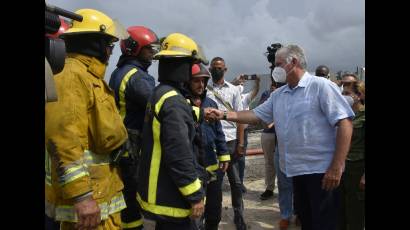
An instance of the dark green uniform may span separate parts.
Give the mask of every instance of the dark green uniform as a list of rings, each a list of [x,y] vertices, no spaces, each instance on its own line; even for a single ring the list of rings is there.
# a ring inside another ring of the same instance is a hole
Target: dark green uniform
[[[340,230],[363,230],[365,225],[365,209],[364,205],[365,201],[365,196],[364,191],[359,188],[360,180],[365,171],[365,149],[364,145],[365,139],[365,108],[357,112],[353,121],[353,131],[351,143],[351,147],[347,156],[345,169],[341,183],[341,199],[342,197],[341,207]]]

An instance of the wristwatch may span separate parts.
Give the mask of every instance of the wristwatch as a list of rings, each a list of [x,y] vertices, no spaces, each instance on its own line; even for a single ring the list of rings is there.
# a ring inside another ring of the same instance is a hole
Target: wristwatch
[[[229,112],[225,111],[224,110],[223,117],[222,119],[224,120],[227,120],[227,113]]]

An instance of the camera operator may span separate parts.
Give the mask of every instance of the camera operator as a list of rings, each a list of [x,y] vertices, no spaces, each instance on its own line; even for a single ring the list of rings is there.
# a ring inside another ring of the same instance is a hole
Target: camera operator
[[[54,83],[53,75],[61,72],[64,67],[64,60],[66,56],[65,42],[57,37],[65,32],[69,27],[67,23],[59,16],[63,16],[77,21],[82,21],[82,16],[66,10],[53,6],[45,4],[45,101],[48,102],[57,101],[57,94]]]

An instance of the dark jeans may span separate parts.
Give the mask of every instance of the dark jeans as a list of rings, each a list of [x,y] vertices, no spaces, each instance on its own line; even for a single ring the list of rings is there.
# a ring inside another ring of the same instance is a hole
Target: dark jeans
[[[245,161],[246,151],[248,143],[248,130],[247,127],[244,131],[244,149],[245,151],[243,156],[239,158],[238,159],[238,163],[239,175],[242,185],[243,183],[245,167]]]
[[[324,190],[321,188],[322,184],[323,173],[319,174],[310,174],[297,176],[293,177],[293,183],[295,202],[297,202],[297,213],[301,221],[302,230],[337,230],[338,212],[340,198],[339,188],[329,191]]]
[[[238,163],[238,158],[237,158],[231,154],[231,161],[227,170],[227,174],[229,182],[231,189],[231,194],[232,204],[234,212],[234,221],[237,226],[240,225],[244,225],[243,211],[244,205],[243,207],[242,190],[242,184],[240,180],[239,174]],[[227,146],[230,153],[233,153],[236,147],[236,140],[232,140],[227,142]]]
[[[346,165],[344,174],[343,174],[340,186],[341,199],[340,218],[339,220],[340,222],[339,230],[363,230],[365,226],[365,192],[359,188],[360,180],[364,172],[365,168],[364,161],[356,161],[354,162],[346,161]]]

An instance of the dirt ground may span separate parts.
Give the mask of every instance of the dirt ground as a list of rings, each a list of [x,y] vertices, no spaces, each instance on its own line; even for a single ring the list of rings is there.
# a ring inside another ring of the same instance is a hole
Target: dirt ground
[[[252,178],[246,177],[244,183],[247,189],[247,193],[244,194],[243,199],[244,197],[245,220],[249,230],[279,229],[278,223],[280,219],[279,209],[277,195],[277,188],[274,192],[276,197],[263,201],[259,199],[260,194],[264,192],[265,189],[264,178]],[[231,199],[229,183],[225,175],[223,187],[223,198],[222,219],[219,226],[219,230],[236,230],[233,220],[234,216],[231,204]],[[148,230],[153,230],[155,225],[151,220],[144,220],[144,227]],[[289,226],[288,230],[300,230],[300,227],[295,226],[293,221]]]
[[[245,222],[247,223],[248,229],[256,230],[263,229],[279,229],[278,223],[280,219],[279,206],[277,196],[277,188],[274,192],[276,197],[263,201],[258,198],[265,190],[264,178],[245,178],[244,183],[247,189],[247,193],[244,194],[244,196]],[[233,212],[231,204],[231,200],[229,183],[226,176],[224,179],[223,192],[223,202],[222,219],[219,226],[219,229],[224,230],[236,230],[233,221]],[[294,230],[301,228],[296,226],[293,221],[289,226],[288,230]]]

